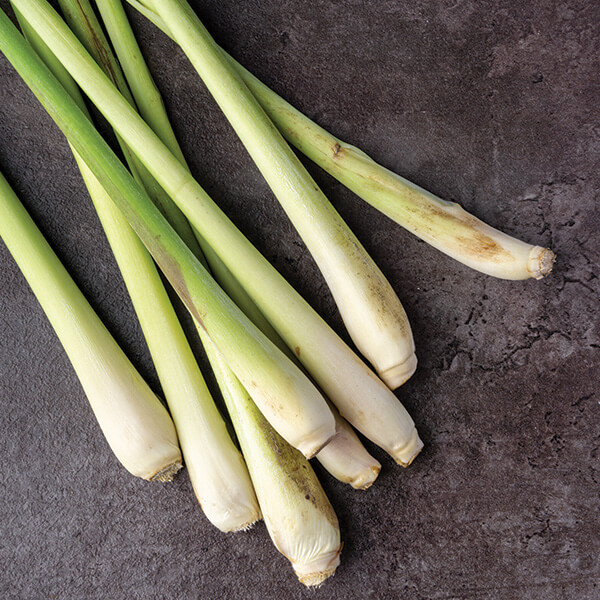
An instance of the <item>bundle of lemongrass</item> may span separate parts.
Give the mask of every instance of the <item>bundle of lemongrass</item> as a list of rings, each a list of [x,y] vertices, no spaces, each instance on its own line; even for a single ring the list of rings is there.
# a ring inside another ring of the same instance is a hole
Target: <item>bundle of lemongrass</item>
[[[59,0],[67,24],[45,0],[10,0],[26,40],[0,10],[0,47],[66,136],[125,281],[157,371],[174,424],[100,322],[2,177],[0,181],[0,234],[33,289],[70,358],[109,444],[122,464],[136,476],[168,481],[181,465],[178,438],[194,489],[207,518],[224,532],[245,529],[262,517],[277,548],[291,561],[302,583],[315,586],[336,571],[341,547],[337,518],[306,458],[315,456],[333,476],[363,490],[376,480],[380,465],[364,448],[350,425],[388,452],[400,464],[407,467],[423,447],[412,420],[391,390],[406,382],[417,366],[409,320],[392,287],[287,145],[286,139],[362,198],[429,243],[475,269],[506,279],[541,278],[552,269],[552,251],[516,240],[488,226],[453,203],[443,201],[375,163],[361,151],[338,140],[289,105],[218,47],[185,0],[128,0],[182,48],[231,123],[319,266],[355,345],[376,369],[379,378],[328,326],[234,226],[192,177],[119,0],[96,0],[103,27],[88,0]],[[205,383],[156,268],[155,261],[192,314],[242,450],[237,449]],[[127,169],[94,128],[80,89],[114,127]]]

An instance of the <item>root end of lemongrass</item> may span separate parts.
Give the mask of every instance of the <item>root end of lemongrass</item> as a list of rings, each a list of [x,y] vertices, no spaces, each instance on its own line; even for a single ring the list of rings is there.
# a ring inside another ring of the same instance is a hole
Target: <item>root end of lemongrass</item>
[[[232,533],[244,531],[248,531],[253,528],[255,524],[262,520],[262,515],[260,514],[254,518],[246,523],[241,525],[237,525],[237,526],[227,530],[227,532],[232,532]]]
[[[378,464],[378,466],[373,466],[352,481],[350,483],[354,489],[361,490],[366,490],[371,487],[377,478],[379,474],[382,466]]]
[[[340,555],[343,544],[340,544],[339,548],[312,562],[307,564],[292,562],[293,569],[301,583],[308,587],[317,587],[323,584],[325,580],[334,574],[336,569],[340,563]]]
[[[404,444],[402,447],[393,449],[390,453],[399,466],[407,467],[411,464],[421,451],[423,449],[424,445],[418,434],[417,430],[415,429],[408,443]]]
[[[534,246],[529,255],[527,269],[535,279],[541,279],[551,272],[557,256],[549,249],[538,246]]]
[[[259,507],[256,503],[240,502],[233,500],[226,502],[224,496],[220,503],[216,505],[213,500],[210,506],[206,503],[203,503],[199,494],[195,492],[196,499],[204,514],[211,524],[224,533],[243,531],[251,529],[253,525],[262,519],[262,514]]]
[[[402,363],[394,366],[382,372],[379,372],[379,376],[383,381],[391,390],[395,390],[407,381],[415,372],[417,365],[417,356],[413,353],[409,358]]]
[[[149,481],[158,481],[162,483],[171,482],[176,474],[182,467],[182,462],[179,460],[168,465],[160,470],[154,474],[146,478]]]

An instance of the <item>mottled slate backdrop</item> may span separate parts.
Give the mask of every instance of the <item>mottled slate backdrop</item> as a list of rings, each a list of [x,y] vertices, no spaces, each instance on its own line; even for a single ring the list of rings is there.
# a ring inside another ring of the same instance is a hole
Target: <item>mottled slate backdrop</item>
[[[471,271],[425,245],[369,207],[312,165],[308,167],[391,281],[404,302],[414,328],[420,362],[418,374],[398,393],[418,424],[427,448],[409,470],[398,469],[383,453],[369,445],[384,467],[376,486],[367,492],[355,492],[318,471],[340,519],[345,544],[342,563],[334,579],[313,594],[303,590],[269,541],[263,525],[247,533],[223,535],[211,527],[196,504],[185,471],[170,485],[148,484],[131,478],[113,459],[58,342],[7,251],[0,244],[0,596],[19,599],[314,598],[433,600],[594,599],[600,597],[598,496],[600,479],[598,266],[599,94],[600,9],[596,1],[441,1],[207,0],[193,3],[215,36],[228,50],[303,111],[344,139],[356,144],[385,165],[446,198],[454,199],[488,222],[530,242],[549,244],[560,255],[554,274],[544,282],[502,282]],[[84,292],[140,370],[157,389],[156,377],[114,262],[63,139],[4,58],[0,56],[0,166]],[[196,177],[251,239],[340,333],[342,325],[319,273],[230,128],[181,53],[166,38],[132,13],[138,34]]]

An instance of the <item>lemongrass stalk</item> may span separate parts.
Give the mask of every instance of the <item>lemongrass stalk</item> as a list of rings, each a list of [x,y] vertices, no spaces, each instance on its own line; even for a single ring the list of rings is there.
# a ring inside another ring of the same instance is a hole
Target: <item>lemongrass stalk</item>
[[[338,480],[349,484],[354,488],[360,490],[366,490],[376,481],[382,466],[365,448],[350,425],[334,410],[334,416],[336,420],[336,429],[337,433],[333,441],[319,452],[316,457],[325,469]]]
[[[184,165],[186,162],[169,121],[159,92],[147,68],[124,11],[120,0],[97,0],[97,5],[118,58],[118,63],[113,57],[93,14],[87,14],[92,7],[78,0],[61,0],[62,10],[68,12],[72,21],[78,24],[79,38],[88,49],[96,47],[96,59],[106,72],[120,72],[119,66],[123,68],[127,85],[119,85],[120,77],[112,78],[125,93],[128,85],[135,102],[132,106],[137,106],[144,119]],[[381,466],[366,450],[349,425],[333,408],[337,434],[324,449],[317,454],[317,458],[332,475],[358,489],[366,489],[375,481]],[[259,328],[283,350],[288,350],[272,328],[265,330],[266,321],[260,313],[260,323],[256,319],[257,308],[222,264],[216,269],[221,275],[221,285]],[[211,362],[218,361],[215,371],[220,374],[227,368],[219,354],[214,351],[203,330],[199,327],[198,331]],[[217,256],[206,246],[212,261],[220,262]],[[226,385],[234,375],[230,374],[221,384]]]
[[[161,17],[152,9],[147,6],[141,2],[137,0],[126,0],[128,4],[135,8],[139,12],[164,33],[174,41],[173,35],[168,27]]]
[[[0,49],[27,83],[136,231],[190,311],[204,328],[265,415],[279,433],[307,456],[313,456],[335,433],[334,419],[322,396],[294,364],[277,349],[245,316],[218,286],[164,219],[145,193],[133,179],[75,103],[16,30],[4,12],[0,12]],[[62,23],[54,11],[45,2],[20,2],[14,4],[21,14],[40,35],[49,21],[33,23],[26,11],[34,5],[43,6]]]
[[[152,357],[164,393],[175,424],[183,455],[195,495],[205,515],[214,526],[225,532],[245,529],[260,518],[260,512],[244,460],[230,438],[228,431],[207,387],[151,257],[123,216],[78,155],[74,153],[76,160],[124,279]]]
[[[315,123],[287,102],[229,55],[222,51],[287,141],[369,204],[429,244],[458,261],[480,272],[503,279],[518,280],[531,278],[540,279],[551,272],[555,257],[551,250],[523,242],[499,231],[469,213],[456,203],[445,201],[380,165],[359,149],[340,140]],[[172,39],[174,35],[161,17],[151,9],[135,0],[127,1]]]
[[[133,98],[128,101],[133,107],[137,106],[141,115],[185,167],[188,166],[170,123],[159,92],[146,65],[130,26],[120,0],[97,0],[97,5],[118,58],[115,59],[89,4],[80,0],[60,0],[61,7],[75,25],[74,31],[87,49],[95,49],[94,57],[106,74],[125,72],[125,81],[120,76],[112,78],[126,98],[130,88]],[[351,483],[364,477],[362,473],[357,474],[357,464],[362,464],[368,454],[356,436],[352,438],[347,434],[351,429],[333,408],[338,433],[326,447],[334,447],[323,456],[320,452],[317,456],[334,476],[343,481]],[[208,256],[208,261],[224,289],[252,321],[282,350],[289,351],[266,319],[208,245],[199,237],[197,238]],[[206,350],[209,360],[218,374],[229,370],[201,327],[197,327],[198,333]],[[230,373],[227,379],[219,381],[220,385],[226,385],[234,375]],[[374,481],[374,470],[369,470],[367,476],[370,482]],[[171,210],[178,211],[174,204],[166,214],[169,220]],[[197,251],[198,259],[204,260],[201,252]]]
[[[359,149],[338,139],[302,114],[265,85],[232,58],[228,57],[231,64],[258,100],[263,108],[287,140],[310,159],[372,206],[434,247],[469,267],[489,275],[504,279],[519,280],[530,278],[541,279],[551,271],[555,257],[551,250],[523,242],[492,227],[464,210],[459,204],[442,199],[380,165]]]
[[[162,97],[148,68],[134,34],[132,30],[121,0],[96,0],[96,5],[113,47],[120,66],[124,74],[127,85],[131,92],[140,114],[170,150],[185,165],[186,161],[168,118]],[[61,0],[62,2],[71,1],[77,2],[79,0]],[[104,52],[110,51],[104,47]]]
[[[61,7],[74,33],[133,108],[139,111],[142,117],[183,164],[187,165],[169,122],[161,97],[147,68],[121,5],[117,2],[97,3],[117,52],[119,60],[115,57],[92,8],[88,0],[60,0]],[[193,230],[183,214],[117,134],[131,171],[138,182],[142,184],[155,204],[198,259],[204,262],[204,254],[217,280],[230,297],[241,307],[240,301],[247,304],[243,311],[272,340],[276,335],[272,327],[255,305],[250,305],[248,297],[207,243]],[[121,65],[127,71],[127,77],[123,75]]]
[[[53,327],[75,370],[101,428],[114,454],[125,468],[134,475],[149,480],[169,481],[181,467],[181,455],[174,426],[166,410],[121,350],[69,275],[0,172],[0,235],[26,279]]]
[[[76,160],[124,279],[146,340],[177,431],[183,455],[195,495],[205,515],[214,526],[225,532],[245,529],[260,518],[260,512],[244,460],[232,441],[222,417],[215,405],[150,255],[128,223],[75,151]]]
[[[127,18],[121,0],[96,0],[97,6],[135,101],[143,118],[182,164],[187,164],[169,120],[160,94],[148,69]],[[373,483],[382,467],[366,450],[348,423],[330,406],[335,418],[337,435],[315,456],[334,477],[359,489],[365,489]],[[271,326],[250,298],[208,245],[199,237],[200,246],[205,246],[207,261],[220,285],[264,334],[293,359],[297,360]],[[201,338],[204,330],[199,329]]]
[[[59,0],[59,4],[65,16],[66,21],[80,41],[132,107],[136,110],[136,103],[127,84],[121,68],[110,47],[89,0]],[[141,184],[155,204],[192,251],[196,254],[199,250],[198,243],[185,217],[144,166],[123,141],[117,133],[117,139],[120,145],[129,168],[137,182]]]
[[[280,437],[269,425],[254,404],[246,391],[228,369],[221,370],[217,367],[214,371],[223,392],[223,396],[249,469],[268,532],[277,549],[290,561],[300,581],[308,586],[318,585],[333,574],[338,565],[341,548],[339,525],[334,511],[308,461]],[[207,352],[215,352],[214,348],[207,348]]]
[[[79,40],[92,54],[98,64],[121,92],[132,107],[137,109],[157,134],[174,152],[182,164],[187,165],[169,121],[160,95],[143,58],[120,2],[97,3],[104,22],[119,59],[115,57],[88,0],[60,0],[60,4]],[[205,249],[222,280],[228,284],[223,288],[252,321],[280,348],[287,349],[264,317],[206,243],[198,236],[198,241]],[[156,202],[169,222],[182,238],[187,242],[192,231],[185,217],[169,197],[165,203],[162,198]],[[203,266],[209,269],[206,259],[197,243],[188,245]],[[212,345],[203,328],[194,320],[199,335],[205,348]],[[209,353],[209,357],[224,361],[219,353]],[[122,76],[122,65],[127,75]],[[227,368],[221,364],[220,369]],[[123,144],[128,152],[129,148]],[[146,171],[147,176],[152,176]]]
[[[289,347],[294,351],[307,370],[348,421],[367,437],[390,453],[400,465],[407,466],[421,450],[422,444],[412,420],[400,402],[372,372],[342,341],[239,231],[215,204],[184,167],[122,97],[50,6],[40,0],[14,0],[20,11],[41,36],[77,82],[163,187],[243,287]],[[164,250],[151,248],[156,244],[166,245],[166,235],[157,239],[140,228],[137,213],[123,205],[127,218],[168,273],[170,265],[184,267],[186,275],[192,276],[181,256],[182,248],[168,241],[168,253],[177,255],[177,261],[166,265]],[[233,348],[209,330],[209,334],[246,389],[253,394],[258,386],[248,373],[241,373],[238,357],[229,358]],[[70,118],[63,122],[65,108],[62,104],[50,101],[42,89],[41,100],[72,140],[85,141],[90,137],[70,125]],[[186,278],[186,286],[181,286],[177,273],[169,277],[192,311],[196,310],[186,288],[193,280]],[[28,76],[26,61],[19,61],[19,53],[11,52],[9,57],[35,89],[35,79]],[[94,145],[94,151],[83,157],[91,168],[100,154]],[[112,191],[116,186],[110,181],[104,182],[99,169],[95,174],[115,199]],[[278,432],[283,433],[253,395],[257,405]],[[0,43],[6,52],[17,43],[8,39]],[[203,281],[207,274],[197,265],[193,270]],[[328,434],[334,418],[328,413],[331,418],[327,426]],[[249,357],[253,356],[249,346],[245,346]],[[261,361],[254,355],[253,362]],[[144,205],[144,213],[150,209]]]
[[[222,531],[232,531],[246,528],[260,517],[260,512],[245,463],[232,441],[221,416],[214,403],[151,257],[135,233],[76,151],[72,151],[114,254],[126,285],[151,354],[164,393],[173,418],[194,492],[208,519]],[[21,27],[25,36],[40,57],[72,96],[81,110],[91,119],[76,85],[34,31],[22,20]]]
[[[322,192],[246,86],[225,58],[186,0],[160,0],[147,3],[164,21],[230,122],[311,253],[330,289],[348,331],[360,352],[371,362],[382,379],[393,389],[401,385],[414,373],[417,362],[411,330],[406,314],[394,290],[355,236]]]
[[[144,62],[138,45],[129,25],[120,0],[97,0],[97,5],[126,76],[126,78],[142,116],[176,157],[185,165],[187,164],[168,120],[162,99]],[[211,248],[199,236],[198,240],[209,264],[216,278],[230,296],[265,334],[280,347],[280,338],[262,314]],[[394,387],[390,374],[385,382]],[[335,470],[339,475],[342,464]],[[334,446],[339,443],[334,440]],[[344,456],[339,452],[338,457]],[[388,333],[395,333],[388,329]],[[333,456],[335,452],[329,452]]]
[[[133,97],[132,106],[137,106],[141,116],[177,159],[189,170],[187,163],[172,128],[160,93],[144,60],[120,0],[98,0],[96,3],[118,58],[118,62],[111,58],[110,62],[121,66],[125,74],[126,83],[125,90],[130,89]],[[281,349],[287,349],[271,325],[227,268],[198,232],[194,231],[198,244],[189,247],[201,261],[205,260],[218,283],[262,332]],[[181,233],[181,222],[186,218],[171,200],[170,204],[163,203],[166,218],[183,239],[188,240]],[[98,63],[102,66],[105,56],[110,55],[112,51],[108,44],[101,44]],[[74,12],[86,6],[78,0],[60,0],[65,4],[69,4]],[[82,37],[91,36],[98,45],[100,38],[92,29],[82,31]]]

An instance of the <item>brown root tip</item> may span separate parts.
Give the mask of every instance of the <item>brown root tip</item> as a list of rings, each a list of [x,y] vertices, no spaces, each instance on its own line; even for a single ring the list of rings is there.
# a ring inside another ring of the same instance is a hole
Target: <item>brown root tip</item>
[[[334,574],[337,567],[337,565],[330,569],[317,573],[313,573],[301,575],[298,575],[298,578],[301,583],[308,587],[317,587],[323,584],[325,580]]]
[[[417,365],[417,356],[413,353],[409,358],[402,363],[378,373],[380,377],[390,390],[395,390],[407,381],[415,372]]]
[[[535,246],[530,253],[528,263],[528,269],[529,271],[535,279],[541,279],[551,272],[557,256],[549,249],[537,246]]]
[[[379,474],[381,469],[381,465],[376,466],[372,466],[367,473],[365,477],[361,477],[354,480],[351,484],[354,489],[361,490],[366,490],[371,487],[377,478]]]
[[[183,466],[181,461],[177,461],[165,467],[147,478],[148,481],[158,481],[164,483],[171,482],[176,474]]]
[[[402,447],[399,451],[395,449],[390,453],[395,460],[397,464],[403,467],[407,467],[411,464],[421,451],[423,449],[424,445],[417,432],[415,429],[410,441]]]
[[[320,567],[313,570],[307,565],[299,565],[292,563],[295,572],[300,582],[308,587],[317,587],[323,584],[325,580],[334,574],[340,562],[340,555],[343,546],[343,542],[336,551],[323,558],[318,561]],[[326,559],[327,563],[322,566]]]

